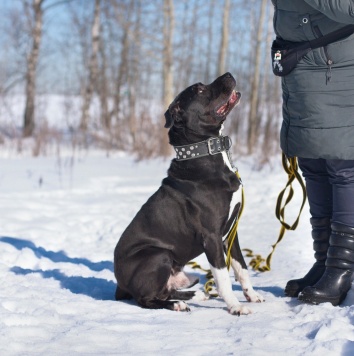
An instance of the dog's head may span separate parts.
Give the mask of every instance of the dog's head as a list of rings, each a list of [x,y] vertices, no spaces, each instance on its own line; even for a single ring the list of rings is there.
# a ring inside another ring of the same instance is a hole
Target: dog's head
[[[187,88],[178,95],[170,105],[165,114],[166,123],[165,127],[170,129],[169,133],[171,144],[180,143],[176,141],[177,136],[188,144],[190,140],[197,139],[203,139],[212,136],[218,135],[222,125],[227,116],[240,100],[241,94],[235,90],[236,85],[236,81],[230,73],[226,73],[207,86],[201,83],[197,83]]]

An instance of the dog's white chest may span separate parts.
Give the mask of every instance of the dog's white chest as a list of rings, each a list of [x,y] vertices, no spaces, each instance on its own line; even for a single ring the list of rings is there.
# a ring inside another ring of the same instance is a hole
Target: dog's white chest
[[[236,205],[241,201],[241,197],[239,191],[238,191],[234,193],[233,194],[232,199],[231,199],[229,211],[228,220],[230,219],[232,214],[234,210]]]
[[[228,219],[229,220],[234,210],[236,205],[241,201],[241,191],[239,190],[235,192],[234,192],[231,199],[230,204],[229,210]],[[230,171],[234,173],[234,168],[233,168],[228,156],[226,152],[222,152],[222,156],[224,161],[225,166],[227,166],[230,170]]]

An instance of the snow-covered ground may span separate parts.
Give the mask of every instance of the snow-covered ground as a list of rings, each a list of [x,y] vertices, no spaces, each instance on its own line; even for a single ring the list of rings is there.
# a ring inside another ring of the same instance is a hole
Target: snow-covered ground
[[[304,209],[298,230],[287,233],[274,254],[271,271],[266,273],[250,272],[255,289],[265,297],[265,303],[251,305],[254,314],[239,317],[230,315],[221,299],[189,303],[192,312],[180,312],[141,309],[134,301],[114,302],[115,282],[113,272],[113,250],[122,232],[143,203],[158,188],[170,162],[161,160],[136,163],[133,158],[118,154],[107,156],[103,151],[85,153],[70,153],[38,158],[14,155],[0,157],[0,269],[1,277],[0,300],[0,355],[253,355],[354,355],[354,293],[352,289],[343,305],[337,308],[327,304],[312,306],[283,296],[283,289],[288,279],[302,276],[312,264],[313,256],[310,234],[308,207]],[[273,214],[278,193],[285,185],[287,178],[281,168],[280,157],[273,169],[254,170],[248,160],[236,161],[245,184],[246,206],[239,228],[241,246],[266,256],[278,235],[279,223]],[[296,192],[296,199],[289,209],[289,221],[295,217],[300,203],[300,191]],[[239,285],[233,281],[234,292],[242,303],[246,303]],[[194,289],[203,289],[204,273],[186,269],[199,276],[202,282]],[[208,265],[204,256],[195,260],[207,269]]]

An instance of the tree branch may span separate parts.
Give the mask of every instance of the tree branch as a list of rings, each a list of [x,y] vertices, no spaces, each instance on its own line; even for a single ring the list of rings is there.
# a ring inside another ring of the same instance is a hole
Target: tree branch
[[[43,8],[43,12],[45,12],[50,9],[57,6],[67,3],[73,2],[75,0],[58,0],[58,1],[50,5],[49,5],[45,8]]]

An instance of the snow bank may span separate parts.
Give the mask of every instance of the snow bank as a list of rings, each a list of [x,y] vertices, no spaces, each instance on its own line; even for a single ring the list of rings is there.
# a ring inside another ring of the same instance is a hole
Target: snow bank
[[[329,304],[310,306],[282,295],[287,279],[302,276],[312,264],[312,245],[307,206],[302,216],[299,228],[294,232],[288,232],[274,254],[271,272],[264,273],[250,272],[256,290],[265,296],[266,303],[252,305],[253,314],[239,317],[229,315],[222,300],[214,299],[199,303],[190,303],[191,313],[141,309],[134,301],[114,302],[113,249],[122,232],[140,207],[157,188],[165,174],[169,162],[160,160],[138,163],[123,154],[107,157],[104,153],[92,152],[88,155],[37,158],[25,157],[0,158],[0,214],[1,218],[0,243],[0,271],[2,278],[0,293],[0,355],[154,355],[158,353],[164,355],[321,355],[330,353],[334,355],[354,355],[354,294],[352,289],[342,307],[334,307]],[[255,171],[248,162],[236,162],[245,185],[246,207],[239,228],[241,245],[265,256],[277,237],[280,226],[274,216],[275,200],[286,181],[286,175],[280,170],[280,158],[276,170]],[[297,192],[297,199],[289,210],[289,221],[296,215],[301,196]],[[239,285],[234,281],[233,289],[240,301],[246,303]],[[202,289],[205,278],[202,272],[189,270],[202,279],[195,289]],[[208,269],[205,257],[201,255],[196,261]]]

